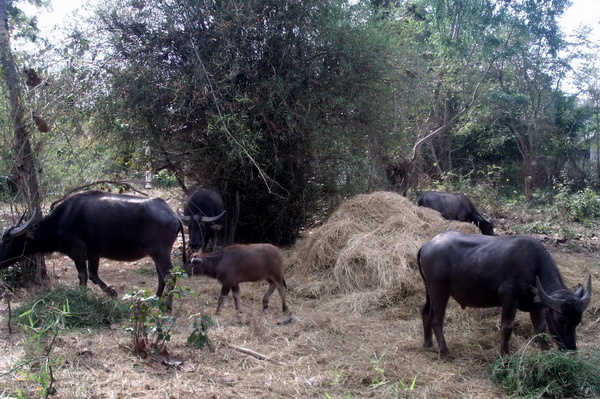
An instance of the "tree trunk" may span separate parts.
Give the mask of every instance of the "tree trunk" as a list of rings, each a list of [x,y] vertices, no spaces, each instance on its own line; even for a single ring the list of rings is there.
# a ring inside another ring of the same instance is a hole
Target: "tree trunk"
[[[0,0],[0,60],[4,74],[6,85],[8,90],[14,134],[14,162],[13,167],[17,185],[30,213],[35,209],[39,209],[37,214],[41,216],[41,198],[34,160],[34,154],[31,143],[31,136],[25,118],[25,111],[22,103],[20,79],[11,50],[8,24],[7,5],[7,0]],[[43,255],[28,258],[21,262],[24,282],[40,283],[46,276]]]

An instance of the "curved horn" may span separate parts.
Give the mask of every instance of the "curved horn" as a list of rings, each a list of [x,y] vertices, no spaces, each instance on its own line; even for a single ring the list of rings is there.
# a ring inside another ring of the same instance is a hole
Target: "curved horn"
[[[23,226],[14,228],[10,232],[10,236],[13,237],[19,236],[25,234],[29,229],[33,223],[36,218],[37,214],[37,209],[34,209],[30,218]],[[18,223],[19,225],[21,221],[22,221],[24,214],[20,219]]]
[[[585,293],[581,298],[583,303],[584,309],[585,310],[589,305],[591,300],[592,288],[592,279],[590,274],[588,278],[587,287]]]
[[[187,223],[191,220],[191,216],[187,216],[179,214],[177,214],[178,217],[182,222]]]
[[[226,211],[224,210],[223,212],[216,216],[212,217],[203,216],[201,220],[201,221],[206,223],[207,222],[213,222],[219,219],[224,215]]]
[[[541,301],[547,306],[557,312],[561,313],[561,306],[564,300],[554,298],[546,294],[542,287],[538,277],[536,275],[536,286],[538,295]]]
[[[26,214],[26,212],[23,212],[23,213],[18,221],[14,226],[15,227],[19,226],[23,220]]]

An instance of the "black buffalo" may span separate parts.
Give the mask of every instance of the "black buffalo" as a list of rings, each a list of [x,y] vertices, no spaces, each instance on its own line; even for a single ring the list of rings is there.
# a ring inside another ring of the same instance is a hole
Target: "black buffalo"
[[[210,242],[212,251],[215,252],[217,248],[217,232],[222,228],[217,222],[225,213],[223,200],[219,191],[216,187],[204,186],[197,189],[191,193],[187,200],[184,211],[184,215],[180,217],[184,223],[188,226],[189,234],[189,246],[191,251],[206,251]]]
[[[506,355],[509,351],[509,343],[517,310],[529,312],[535,333],[540,334],[547,329],[561,349],[576,350],[576,328],[591,300],[591,275],[585,291],[581,285],[573,292],[567,289],[551,256],[541,243],[532,238],[523,236],[511,236],[493,237],[447,231],[439,234],[419,249],[418,256],[419,269],[426,287],[426,302],[421,309],[424,332],[424,347],[432,347],[432,331],[435,335],[441,355],[450,355],[443,333],[443,322],[448,301],[451,296],[463,307],[501,307],[501,335],[500,352]],[[542,348],[547,349],[549,345],[542,339],[538,339]]]
[[[17,262],[20,258],[29,254],[59,252],[69,256],[76,264],[80,285],[86,286],[88,277],[109,295],[116,296],[117,292],[98,277],[99,259],[104,258],[120,261],[133,261],[149,255],[154,261],[158,276],[158,287],[156,293],[160,297],[165,287],[165,281],[172,267],[171,254],[172,247],[179,232],[183,232],[183,227],[177,216],[163,199],[156,198],[150,199],[127,195],[111,194],[99,191],[90,191],[72,195],[61,202],[47,215],[37,222],[33,223],[33,218],[20,227],[20,221],[4,233],[0,249],[0,269],[5,268]]]
[[[492,220],[484,216],[479,213],[470,199],[463,194],[448,193],[442,192],[427,191],[420,196],[417,201],[417,205],[430,208],[439,211],[445,219],[474,223],[480,229],[482,234],[487,235],[494,235],[493,224]]]

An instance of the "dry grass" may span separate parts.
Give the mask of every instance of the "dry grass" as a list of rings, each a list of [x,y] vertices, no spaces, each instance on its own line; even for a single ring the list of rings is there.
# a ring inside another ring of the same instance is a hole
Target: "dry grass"
[[[197,291],[200,296],[175,303],[173,314],[179,322],[168,352],[182,364],[170,366],[133,356],[128,349],[130,337],[120,329],[67,332],[60,336],[54,351],[61,356],[61,366],[55,369],[56,398],[294,398],[363,398],[501,398],[505,396],[487,379],[487,368],[497,357],[499,338],[497,309],[462,309],[453,301],[449,306],[446,323],[446,337],[455,357],[453,361],[439,361],[436,349],[422,349],[422,327],[418,309],[424,299],[423,288],[415,268],[415,255],[418,247],[440,231],[450,228],[476,232],[472,225],[445,222],[435,212],[416,207],[402,197],[389,193],[376,193],[354,198],[343,204],[325,225],[312,231],[294,247],[286,251],[289,306],[295,318],[293,323],[281,324],[285,317],[281,312],[279,295],[274,293],[269,311],[261,312],[261,300],[267,285],[260,283],[244,283],[241,288],[247,318],[240,322],[230,299],[210,333],[214,350],[194,350],[185,343],[190,330],[189,316],[201,312],[214,313],[220,288],[215,280],[197,277],[182,282]],[[101,275],[123,294],[141,287],[156,287],[156,278],[145,271],[154,268],[149,260],[130,263],[102,262]],[[556,259],[568,284],[574,286],[591,273],[597,286],[599,258],[557,252]],[[23,333],[7,334],[6,311],[3,304],[0,308],[0,375],[23,357]],[[598,350],[597,338],[600,333],[600,301],[596,295],[578,331],[581,350]],[[53,284],[76,284],[76,274],[70,260],[56,255],[48,259]],[[19,380],[20,376],[14,373],[0,377],[0,398],[18,388],[37,398],[33,383]],[[528,315],[520,313],[516,321],[516,330],[511,343],[513,349],[528,344],[531,332]],[[239,351],[234,347],[244,347],[269,356],[272,360],[262,360]],[[18,292],[14,302],[22,302],[36,294],[31,290]],[[401,383],[408,384],[416,377],[416,389],[404,392]]]
[[[472,224],[444,220],[439,213],[428,208],[417,207],[406,198],[392,192],[379,192],[367,195],[359,195],[343,203],[323,226],[310,232],[308,236],[296,244],[290,253],[289,267],[291,271],[288,278],[297,284],[297,293],[308,298],[318,298],[334,294],[347,294],[348,305],[343,305],[346,310],[363,313],[383,304],[388,304],[413,295],[421,289],[421,280],[416,269],[416,254],[419,247],[439,233],[448,229],[477,233],[478,229]]]

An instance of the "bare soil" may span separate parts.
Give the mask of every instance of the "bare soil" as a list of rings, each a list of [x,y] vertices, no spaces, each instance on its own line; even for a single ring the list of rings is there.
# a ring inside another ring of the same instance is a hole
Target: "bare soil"
[[[191,331],[191,315],[215,312],[220,286],[216,280],[200,277],[182,280],[182,284],[196,291],[198,296],[175,302],[172,314],[178,322],[166,356],[142,358],[131,353],[131,336],[124,331],[125,323],[100,329],[67,331],[60,335],[53,348],[53,354],[61,356],[59,364],[53,368],[55,398],[342,398],[502,398],[506,395],[489,381],[489,367],[498,357],[499,331],[499,313],[497,309],[462,309],[451,300],[446,319],[446,338],[454,357],[451,361],[438,358],[437,347],[426,349],[422,347],[422,326],[419,308],[424,301],[424,289],[402,297],[369,304],[366,308],[352,305],[358,297],[364,302],[365,293],[320,290],[312,295],[305,285],[314,281],[315,277],[296,272],[298,253],[290,249],[285,253],[289,261],[287,270],[288,302],[293,317],[281,313],[281,301],[276,291],[271,298],[270,308],[263,312],[261,308],[262,297],[267,287],[266,283],[244,283],[241,287],[244,312],[241,316],[233,308],[233,300],[229,300],[221,315],[212,317],[216,324],[209,332],[211,348],[194,349],[185,342]],[[0,398],[12,397],[18,389],[31,398],[39,397],[38,385],[15,372],[5,373],[26,357],[24,342],[28,337],[13,323],[13,335],[8,332],[6,302],[0,304]],[[127,263],[102,260],[101,277],[122,295],[146,287],[155,289],[156,281],[151,260]],[[573,288],[592,274],[594,287],[600,286],[600,255],[597,251],[573,253],[553,241],[547,243],[568,285]],[[595,294],[578,330],[578,344],[581,351],[597,351],[600,332],[600,297]],[[72,261],[59,254],[46,257],[51,277],[48,288],[76,284],[77,278]],[[532,328],[527,314],[519,313],[511,345],[512,350],[534,350],[531,340]],[[16,291],[12,301],[13,308],[38,294],[40,287]]]

